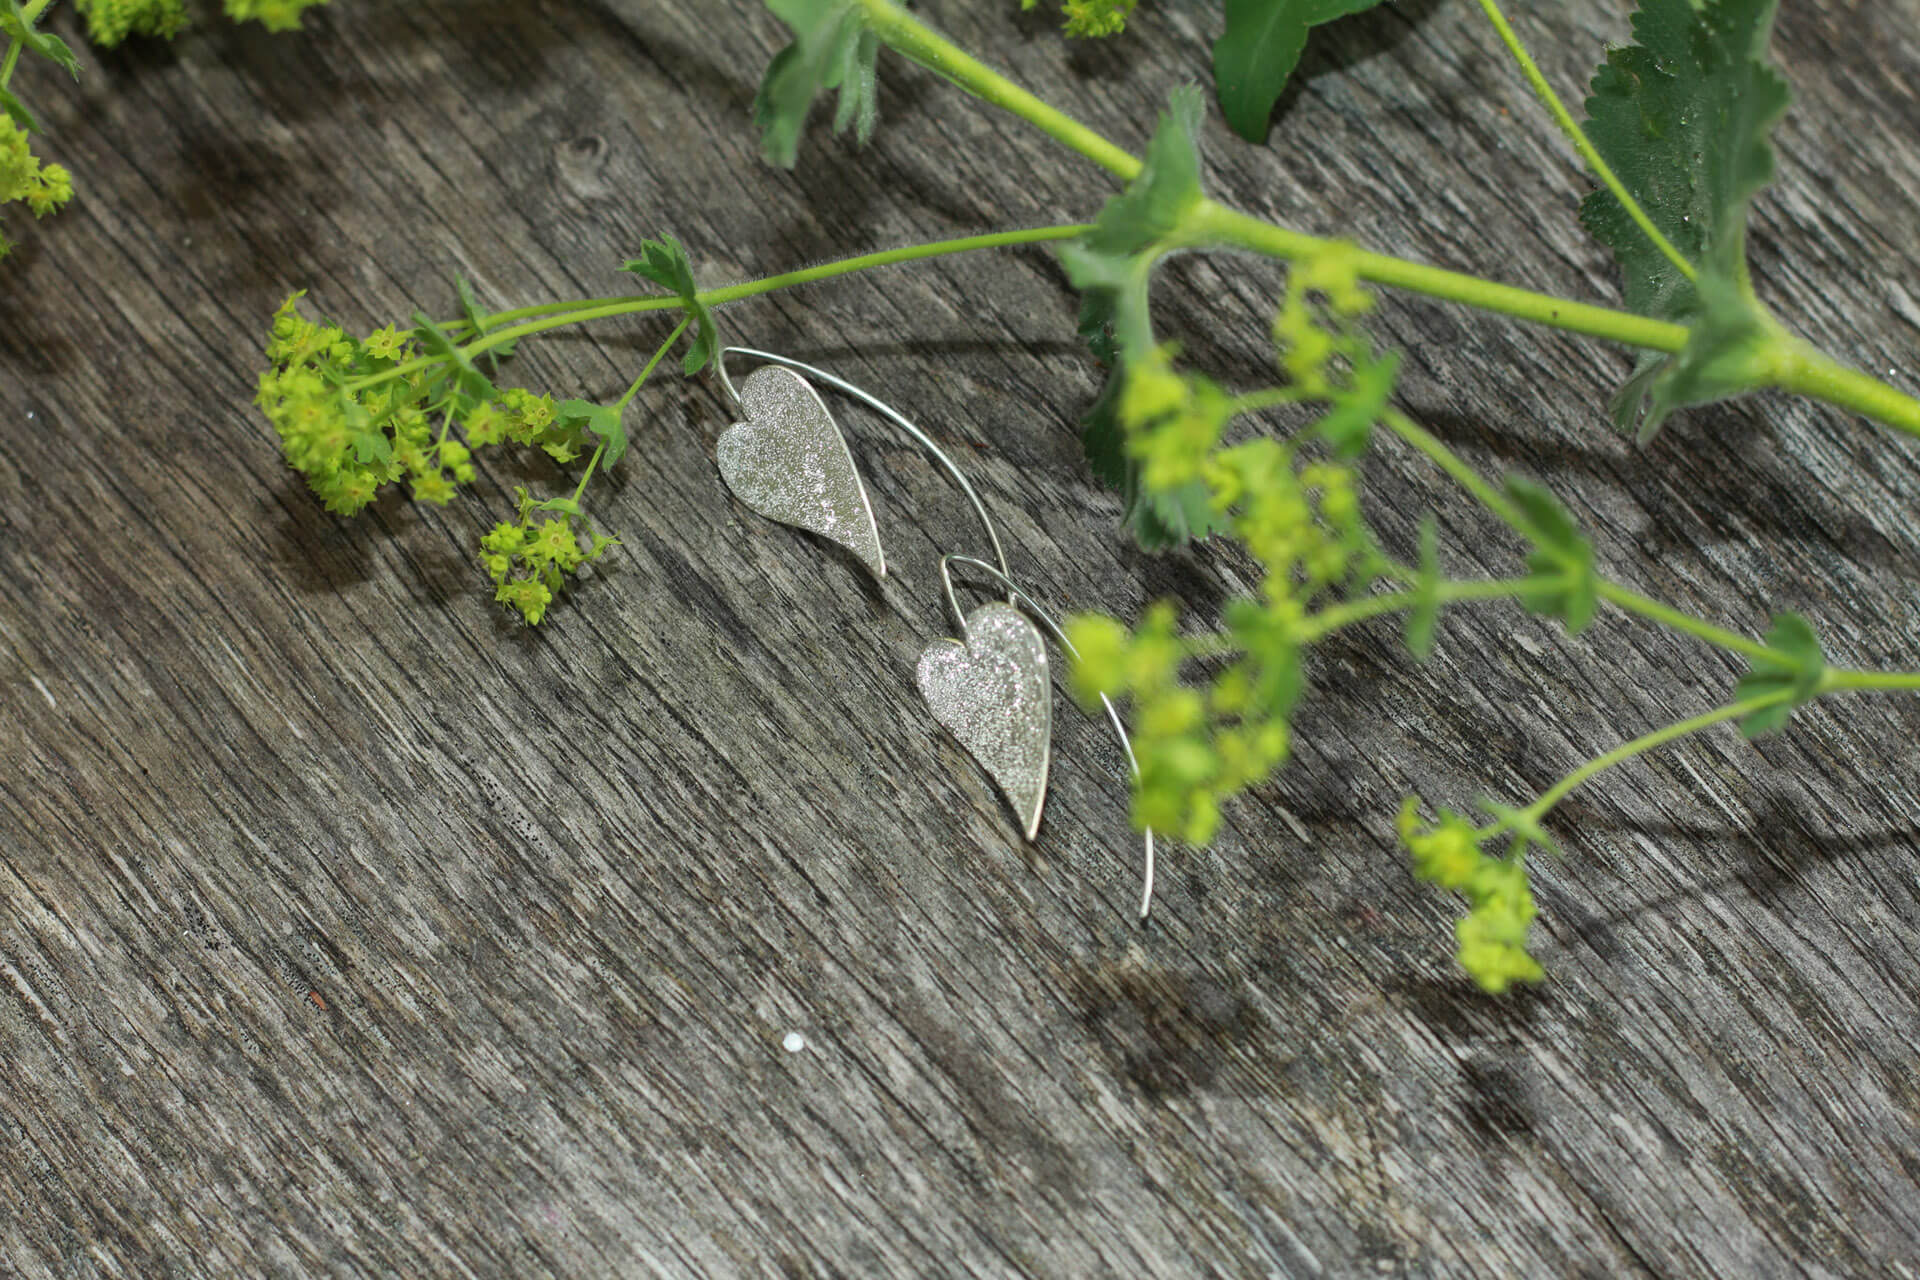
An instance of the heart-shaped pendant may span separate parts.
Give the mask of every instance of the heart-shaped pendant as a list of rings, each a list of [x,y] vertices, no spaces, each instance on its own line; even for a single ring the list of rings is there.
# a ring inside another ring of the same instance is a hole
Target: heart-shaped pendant
[[[770,519],[811,531],[845,546],[878,577],[885,577],[884,559],[870,503],[843,436],[814,388],[794,371],[770,364],[757,370],[740,383],[737,400],[749,420],[731,425],[717,441],[717,462],[725,483],[743,503]]]
[[[981,764],[1011,804],[1028,840],[1037,835],[1049,772],[1052,691],[1045,643],[1035,625],[1019,610],[1003,602],[991,602],[976,609],[964,619],[964,641],[940,639],[923,651],[916,668],[917,684],[936,717]]]

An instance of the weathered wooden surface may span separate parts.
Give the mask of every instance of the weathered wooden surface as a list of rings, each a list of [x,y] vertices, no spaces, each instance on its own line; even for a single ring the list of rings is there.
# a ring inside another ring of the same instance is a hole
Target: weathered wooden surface
[[[908,240],[1087,216],[1110,188],[1102,176],[935,80],[888,60],[882,132],[866,152],[813,134],[792,177],[760,166],[747,107],[780,28],[748,2],[337,3],[297,39],[211,25],[165,48],[88,56],[79,87],[33,67],[24,83],[84,194],[0,272],[0,1271],[10,1275],[1253,1274],[1910,1275],[1919,1264],[1920,704],[1883,698],[1822,704],[1760,746],[1715,734],[1608,775],[1555,817],[1570,856],[1539,867],[1546,987],[1504,1002],[1473,995],[1448,956],[1453,903],[1413,883],[1390,837],[1398,797],[1524,799],[1592,751],[1718,700],[1736,665],[1616,616],[1575,641],[1507,607],[1450,618],[1431,666],[1411,669],[1385,623],[1323,651],[1294,766],[1237,808],[1215,849],[1171,853],[1153,926],[1129,923],[1136,873],[1114,747],[1063,702],[1046,828],[1029,854],[978,770],[931,723],[910,683],[913,657],[943,626],[933,567],[939,549],[977,550],[967,512],[928,461],[870,417],[846,412],[898,575],[876,591],[848,559],[734,505],[710,462],[726,413],[710,386],[662,380],[601,514],[627,547],[534,634],[489,603],[470,548],[533,467],[499,467],[445,513],[390,502],[352,522],[329,518],[287,470],[249,400],[266,315],[291,287],[356,326],[447,308],[455,271],[500,305],[623,290],[613,269],[645,234],[677,233],[713,284]],[[1776,397],[1687,416],[1644,453],[1606,433],[1599,408],[1625,354],[1415,300],[1389,299],[1380,332],[1409,353],[1402,403],[1486,468],[1519,467],[1567,494],[1617,577],[1752,632],[1775,607],[1808,612],[1842,662],[1916,666],[1916,450],[1853,419]],[[1617,297],[1609,263],[1571,218],[1584,182],[1469,4],[1411,3],[1325,32],[1266,149],[1211,131],[1215,189],[1299,226],[1577,296]],[[822,361],[911,410],[965,459],[1031,584],[1057,605],[1121,611],[1173,592],[1208,610],[1241,577],[1220,549],[1154,560],[1128,549],[1079,460],[1071,422],[1094,385],[1055,261],[1040,251],[941,261],[780,296],[727,312],[731,334]],[[1920,336],[1920,7],[1792,3],[1779,42],[1798,99],[1752,244],[1762,293],[1796,329],[1911,388]],[[1214,7],[1152,0],[1124,43],[1072,49],[1007,3],[923,7],[965,43],[1134,148],[1168,87],[1203,75]],[[1278,272],[1189,259],[1167,275],[1165,321],[1199,362],[1251,383]],[[1512,545],[1413,460],[1385,449],[1371,467],[1373,508],[1390,539],[1437,506],[1454,572],[1510,572]],[[564,395],[616,393],[660,328],[618,323],[528,345],[516,376]],[[1517,14],[1556,84],[1579,85],[1624,7],[1587,1]]]

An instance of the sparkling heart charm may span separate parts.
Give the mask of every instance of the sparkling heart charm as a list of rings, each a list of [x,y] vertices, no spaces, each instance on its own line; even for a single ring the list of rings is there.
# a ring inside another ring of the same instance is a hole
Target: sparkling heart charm
[[[964,621],[965,641],[937,640],[922,653],[916,669],[917,684],[936,717],[988,772],[1012,806],[1028,840],[1037,835],[1049,772],[1052,691],[1044,642],[1037,628],[1017,608],[995,601],[975,609]]]
[[[716,460],[725,483],[743,503],[771,519],[811,531],[845,546],[878,577],[885,577],[885,563],[869,500],[843,436],[814,388],[794,371],[770,364],[757,370],[741,382],[737,398],[749,420],[731,425],[719,438]]]

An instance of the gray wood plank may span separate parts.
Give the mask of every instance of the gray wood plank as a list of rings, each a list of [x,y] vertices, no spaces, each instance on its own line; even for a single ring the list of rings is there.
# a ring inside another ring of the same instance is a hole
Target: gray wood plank
[[[916,239],[1088,217],[1112,187],[1101,173],[891,58],[870,148],[809,134],[797,174],[762,167],[748,107],[780,26],[745,1],[337,0],[298,39],[209,24],[165,47],[85,52],[78,86],[33,66],[22,81],[82,195],[0,268],[0,1270],[10,1275],[1910,1275],[1920,1268],[1919,881],[1914,864],[1920,709],[1903,699],[1831,701],[1760,744],[1713,734],[1611,773],[1555,815],[1569,857],[1538,868],[1545,987],[1499,1002],[1475,995],[1451,967],[1451,903],[1412,882],[1390,832],[1399,796],[1527,798],[1597,749],[1719,700],[1736,664],[1614,615],[1574,641],[1509,607],[1449,616],[1433,663],[1412,667],[1387,623],[1319,651],[1294,764],[1233,808],[1214,848],[1170,850],[1153,925],[1131,924],[1136,868],[1114,745],[1063,702],[1043,835],[1024,849],[990,784],[924,712],[910,675],[919,647],[943,630],[936,557],[977,547],[969,513],[932,465],[875,419],[845,412],[896,572],[878,589],[847,558],[737,506],[710,462],[728,413],[710,385],[665,379],[647,391],[617,483],[590,499],[626,547],[531,634],[498,613],[471,550],[518,483],[559,484],[546,464],[488,464],[475,492],[442,512],[386,501],[353,521],[329,517],[288,470],[250,402],[266,316],[291,288],[357,327],[448,307],[455,272],[500,306],[624,290],[616,269],[644,235],[678,234],[710,285]],[[1407,354],[1402,403],[1480,466],[1536,475],[1568,498],[1610,575],[1748,632],[1781,607],[1807,612],[1840,662],[1915,666],[1917,451],[1855,419],[1776,395],[1686,415],[1646,451],[1608,434],[1602,408],[1627,354],[1412,298],[1388,297],[1378,331]],[[1207,127],[1214,190],[1291,225],[1573,296],[1618,299],[1610,262],[1572,217],[1587,183],[1471,6],[1425,0],[1336,24],[1317,38],[1267,147]],[[1074,301],[1051,254],[1031,250],[921,264],[737,306],[721,318],[738,339],[819,360],[904,407],[962,458],[1034,589],[1060,607],[1132,612],[1174,594],[1206,616],[1246,575],[1230,549],[1142,556],[1086,474],[1072,427],[1098,376],[1072,339]],[[1799,94],[1752,237],[1760,292],[1797,331],[1912,390],[1920,332],[1920,7],[1809,0],[1781,14],[1780,61]],[[926,7],[964,45],[1135,149],[1169,87],[1204,76],[1215,8],[1151,0],[1124,41],[1072,47],[1010,4]],[[1261,378],[1277,268],[1188,258],[1162,286],[1163,326],[1229,381]],[[1385,447],[1368,465],[1370,510],[1402,547],[1422,510],[1439,510],[1451,571],[1507,573],[1517,547],[1413,459]],[[561,395],[617,395],[665,329],[617,323],[524,345],[512,377]],[[1626,8],[1584,1],[1515,14],[1555,84],[1574,91]]]

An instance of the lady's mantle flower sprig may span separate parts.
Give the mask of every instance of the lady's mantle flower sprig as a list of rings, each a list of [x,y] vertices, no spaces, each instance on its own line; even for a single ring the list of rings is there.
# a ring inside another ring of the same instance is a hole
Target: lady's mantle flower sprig
[[[0,115],[0,203],[23,202],[36,218],[43,217],[67,203],[74,193],[69,171],[59,164],[43,164],[32,152],[27,133],[10,115]],[[0,257],[4,257],[13,247],[12,242],[0,231]]]
[[[1379,360],[1349,326],[1325,333],[1327,317],[1348,322],[1371,302],[1350,278],[1315,268],[1297,274],[1282,315],[1290,342],[1281,352],[1290,385],[1235,398],[1207,378],[1176,369],[1174,347],[1159,346],[1129,364],[1118,408],[1128,454],[1139,463],[1142,485],[1160,493],[1203,481],[1214,511],[1257,559],[1263,575],[1255,594],[1228,606],[1219,633],[1182,637],[1171,604],[1157,604],[1132,631],[1108,617],[1074,618],[1069,633],[1081,656],[1074,668],[1074,689],[1084,699],[1127,696],[1134,701],[1135,747],[1140,766],[1134,812],[1136,825],[1204,844],[1218,829],[1221,801],[1271,774],[1290,754],[1289,716],[1303,689],[1300,652],[1322,633],[1321,609],[1370,585],[1388,566],[1362,519],[1352,461],[1371,424],[1364,407],[1391,385],[1392,362]],[[1263,436],[1228,445],[1222,439],[1234,418],[1265,407],[1317,400],[1331,406],[1313,430],[1287,442]],[[1186,683],[1182,671],[1195,658],[1226,662],[1204,688]],[[1327,289],[1329,304],[1309,307],[1305,293]]]
[[[1421,823],[1419,797],[1406,796],[1396,824],[1400,839],[1411,855],[1414,871],[1421,879],[1462,894],[1469,902],[1469,913],[1455,923],[1458,963],[1486,991],[1500,995],[1516,982],[1539,982],[1544,975],[1538,961],[1527,951],[1528,933],[1537,911],[1525,868],[1526,838],[1515,838],[1510,855],[1502,860],[1484,853],[1479,846],[1488,835],[1459,814],[1443,809],[1437,822],[1429,827]]]
[[[1075,618],[1068,632],[1080,656],[1072,671],[1076,695],[1131,698],[1138,765],[1135,824],[1201,844],[1215,835],[1223,800],[1271,775],[1290,755],[1292,710],[1305,689],[1301,655],[1311,644],[1343,626],[1397,607],[1425,617],[1409,630],[1409,643],[1422,654],[1439,600],[1457,584],[1441,584],[1426,548],[1420,569],[1397,565],[1381,552],[1361,512],[1355,466],[1387,408],[1398,370],[1394,357],[1377,354],[1359,322],[1373,303],[1358,281],[1352,250],[1342,247],[1295,265],[1273,326],[1280,386],[1239,397],[1175,365],[1176,349],[1163,345],[1130,362],[1118,407],[1128,455],[1139,465],[1142,486],[1164,494],[1201,481],[1219,520],[1253,554],[1262,574],[1253,595],[1228,605],[1217,633],[1182,636],[1171,604],[1155,604],[1132,630],[1099,615]],[[1480,833],[1450,813],[1429,831],[1410,816],[1401,824],[1418,875],[1466,894],[1472,909],[1457,928],[1461,965],[1489,992],[1540,976],[1524,944],[1535,911],[1522,856],[1503,861],[1479,853]],[[1240,415],[1284,405],[1309,407],[1317,414],[1308,428],[1285,440],[1265,435],[1228,443],[1227,429]],[[1197,662],[1211,664],[1211,680],[1194,685],[1183,674]],[[1371,592],[1382,578],[1415,584],[1411,592]]]
[[[420,315],[411,331],[391,325],[357,338],[335,324],[307,319],[298,308],[303,291],[292,294],[274,315],[265,352],[272,366],[261,375],[256,400],[281,440],[284,455],[331,511],[350,516],[368,506],[386,485],[405,481],[414,499],[442,506],[476,477],[475,449],[508,444],[539,448],[563,465],[588,452],[590,435],[602,437],[591,451],[596,465],[612,438],[624,449],[618,412],[572,400],[557,406],[551,397],[522,388],[497,389],[441,328]],[[536,625],[579,565],[598,558],[614,540],[593,533],[578,508],[579,495],[537,504],[521,492],[518,523],[498,526],[487,538],[479,557],[496,584],[496,598]],[[560,519],[542,518],[538,511],[559,511]],[[590,538],[590,549],[580,550],[578,536]]]
[[[582,564],[597,560],[610,547],[619,544],[616,538],[596,533],[571,499],[545,503],[535,502],[523,487],[516,487],[518,518],[514,523],[500,522],[482,539],[481,559],[496,587],[495,599],[520,613],[529,624],[539,624],[551,602],[564,587],[566,577]],[[584,549],[579,541],[583,533],[589,540]],[[550,517],[541,513],[558,509],[560,514]],[[573,520],[580,518],[582,527],[576,531]]]

